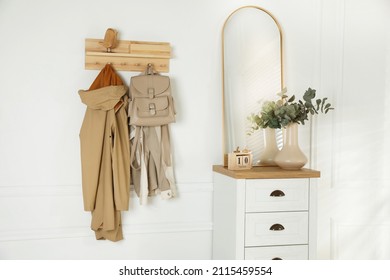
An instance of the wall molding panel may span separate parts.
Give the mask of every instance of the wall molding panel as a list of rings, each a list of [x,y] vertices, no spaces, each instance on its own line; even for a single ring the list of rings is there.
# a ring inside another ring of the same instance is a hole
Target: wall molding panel
[[[390,258],[390,254],[388,250],[390,243],[388,236],[390,236],[390,223],[363,222],[358,220],[354,221],[350,220],[345,221],[341,220],[331,219],[331,226],[332,246],[331,250],[332,254],[332,259],[343,260],[354,260],[381,259],[385,260]]]
[[[35,186],[31,185],[25,186],[20,186],[16,185],[14,186],[0,186],[0,198],[11,197],[36,197],[59,196],[81,196],[82,194],[81,185],[62,185],[40,186]]]
[[[94,233],[90,228],[90,213],[83,210],[81,185],[58,185],[56,186],[0,186],[0,220],[4,221],[0,226],[0,259],[7,258],[18,258],[14,252],[21,249],[20,244],[25,244],[23,254],[29,254],[25,248],[35,248],[36,244],[54,244],[45,248],[45,254],[56,256],[49,248],[62,248],[66,239],[79,240],[79,246],[87,246],[79,250],[85,251],[86,258],[96,258],[88,254],[90,244],[112,243],[108,241],[96,241]],[[137,243],[144,243],[155,242],[149,239],[158,239],[165,240],[178,239],[189,238],[191,245],[188,254],[195,250],[199,251],[199,258],[211,258],[212,209],[212,201],[213,187],[212,183],[177,183],[178,197],[170,200],[163,200],[158,196],[149,198],[148,204],[141,206],[135,192],[131,191],[130,207],[129,211],[122,211],[123,230],[124,240],[119,242],[126,247],[138,246]],[[201,240],[205,247],[196,249],[191,246],[199,246],[196,240]],[[186,256],[184,252],[177,250],[177,254],[181,254],[182,258],[191,258],[190,255]],[[132,256],[122,252],[123,256],[128,256],[137,259],[137,255]],[[154,252],[150,252],[144,256],[153,256]],[[66,258],[76,257],[69,253]],[[162,258],[169,258],[169,254],[161,257]],[[41,258],[37,253],[34,258]],[[88,240],[87,244],[81,240]],[[163,249],[165,245],[161,245]]]
[[[34,185],[9,185],[11,186],[6,185],[0,186],[0,197],[11,197],[34,196],[82,196],[82,189],[81,185],[75,185],[50,185],[46,186]],[[211,181],[210,183],[204,182],[196,183],[198,182],[191,183],[177,183],[178,194],[186,193],[213,192],[213,185]],[[134,192],[132,196],[134,198]]]
[[[5,230],[0,231],[0,242],[11,241],[25,240],[48,239],[76,238],[87,237],[94,239],[94,235],[88,226],[83,227],[45,228],[35,229],[33,228],[7,231]],[[123,225],[123,234],[126,238],[132,235],[139,234],[167,233],[192,232],[212,231],[212,222],[184,223],[172,223],[171,224],[161,223],[138,224],[130,225]]]

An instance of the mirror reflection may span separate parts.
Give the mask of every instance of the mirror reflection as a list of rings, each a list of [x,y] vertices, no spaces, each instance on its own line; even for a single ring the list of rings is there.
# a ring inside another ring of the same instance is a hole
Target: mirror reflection
[[[224,154],[234,151],[237,147],[250,149],[253,153],[253,164],[257,164],[261,153],[264,147],[263,130],[257,130],[254,134],[248,135],[251,126],[247,118],[252,113],[258,112],[263,101],[277,99],[276,95],[284,87],[283,80],[282,34],[280,26],[274,17],[267,11],[259,7],[247,6],[235,10],[226,20],[222,32],[222,47],[224,114]]]

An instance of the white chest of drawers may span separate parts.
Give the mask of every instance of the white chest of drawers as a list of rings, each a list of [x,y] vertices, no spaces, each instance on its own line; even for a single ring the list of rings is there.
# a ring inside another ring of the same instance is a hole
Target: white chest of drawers
[[[213,259],[315,259],[316,217],[315,197],[316,191],[310,179],[320,177],[320,172],[308,169],[293,171],[286,171],[276,167],[255,167],[250,170],[232,171],[222,166],[213,166],[214,173],[213,248]]]

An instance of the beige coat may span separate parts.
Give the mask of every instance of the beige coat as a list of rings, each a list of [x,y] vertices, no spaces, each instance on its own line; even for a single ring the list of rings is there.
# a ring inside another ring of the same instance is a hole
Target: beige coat
[[[80,90],[79,94],[82,101],[87,107],[80,132],[82,175],[82,181],[84,209],[92,212],[92,220],[91,227],[95,232],[97,239],[105,239],[116,241],[123,239],[120,210],[128,210],[129,202],[130,174],[130,150],[127,114],[128,100],[126,87],[112,68],[108,64],[100,73],[89,90]]]

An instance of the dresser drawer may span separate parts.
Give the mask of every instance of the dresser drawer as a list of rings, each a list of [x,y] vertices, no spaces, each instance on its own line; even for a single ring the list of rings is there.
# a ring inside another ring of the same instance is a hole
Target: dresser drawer
[[[287,211],[295,211],[308,210],[308,205],[309,183],[308,179],[265,179],[261,180],[246,180],[246,212],[264,212]]]
[[[289,245],[308,244],[308,212],[277,212],[275,213],[247,213],[245,217],[245,246],[258,246],[281,245]]]
[[[245,259],[250,260],[270,260],[274,259],[291,260],[308,260],[308,245],[297,245],[295,246],[281,246],[261,247],[257,247],[245,248]]]

